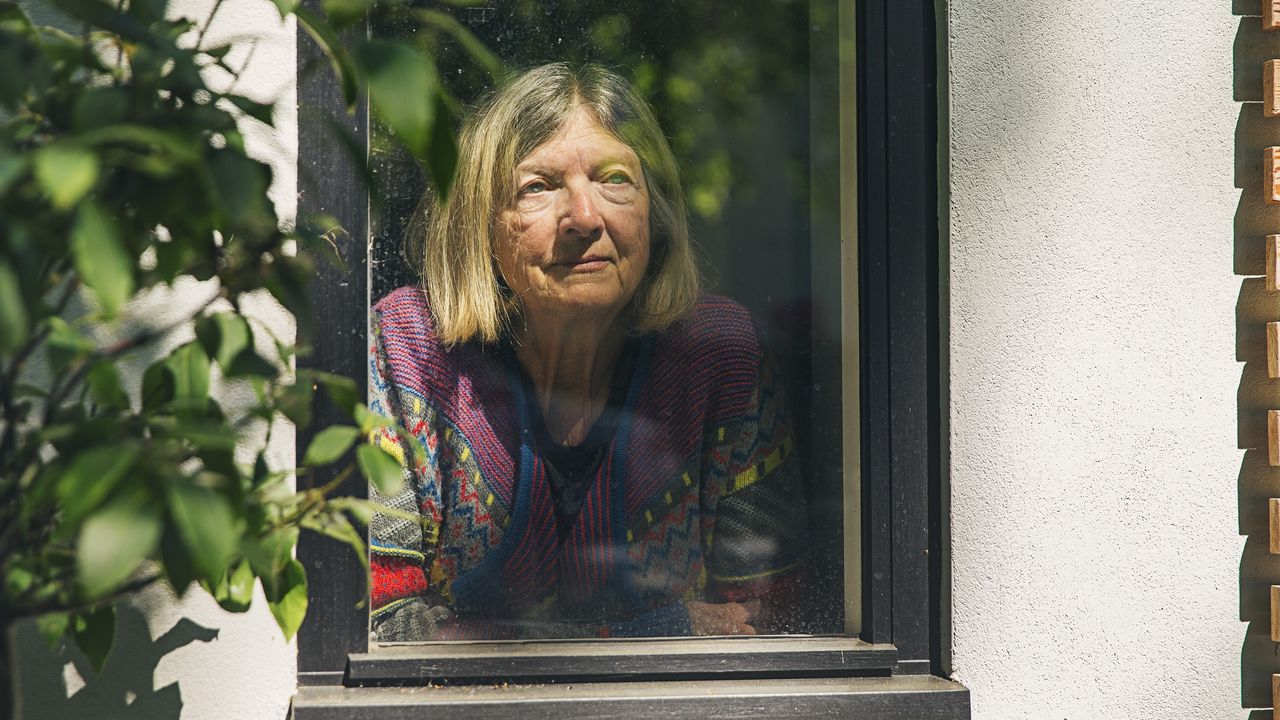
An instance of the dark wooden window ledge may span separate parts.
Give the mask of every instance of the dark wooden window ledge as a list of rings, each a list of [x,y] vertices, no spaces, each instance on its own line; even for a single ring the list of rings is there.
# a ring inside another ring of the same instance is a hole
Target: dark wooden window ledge
[[[303,676],[303,682],[334,683],[303,685],[294,700],[294,720],[362,719],[377,720],[429,717],[469,718],[511,716],[522,719],[548,717],[639,718],[660,717],[737,718],[755,717],[856,716],[860,718],[969,718],[969,691],[957,683],[924,674],[902,674],[895,647],[842,637],[739,638],[505,643],[437,643],[385,646],[350,656],[344,676]]]
[[[294,720],[403,720],[436,717],[454,720],[501,717],[531,720],[538,718],[702,718],[772,718],[855,717],[864,720],[955,720],[970,717],[969,691],[960,684],[928,675],[904,675],[883,677],[594,683],[428,687],[369,687],[303,686],[294,701]]]

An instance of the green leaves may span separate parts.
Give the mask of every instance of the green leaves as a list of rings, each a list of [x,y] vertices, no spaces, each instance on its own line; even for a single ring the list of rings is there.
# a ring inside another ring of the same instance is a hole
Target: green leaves
[[[35,622],[37,630],[51,651],[57,652],[70,627],[70,616],[64,612],[49,612],[36,617]]]
[[[29,71],[22,73],[7,73],[0,77],[0,103],[7,107],[15,107],[31,83],[39,78],[42,68],[34,61],[38,56],[38,48],[28,37],[33,34],[30,21],[15,2],[0,5],[0,66],[9,67],[21,67]]]
[[[369,434],[380,428],[388,428],[395,432],[403,448],[412,453],[412,463],[416,465],[426,461],[426,452],[420,440],[414,435],[390,418],[373,412],[363,405],[356,405],[354,416],[363,434]]]
[[[170,483],[167,495],[170,516],[182,539],[197,571],[207,577],[218,577],[224,572],[237,547],[239,532],[229,503],[223,495],[211,489],[183,482]]]
[[[240,613],[248,610],[252,603],[255,578],[253,570],[248,562],[242,560],[222,574],[218,582],[207,587],[213,597],[225,611]]]
[[[88,338],[78,333],[72,328],[60,317],[55,316],[48,319],[49,331],[46,345],[50,363],[54,372],[61,372],[77,361],[89,355],[94,349],[94,343]]]
[[[177,348],[166,358],[152,365],[144,374],[142,395],[143,409],[147,411],[155,411],[173,406],[177,409],[200,409],[206,405],[209,391],[210,361],[199,343],[191,342]]]
[[[73,113],[73,124],[77,129],[88,130],[121,122],[126,118],[128,107],[128,98],[126,93],[118,87],[105,86],[90,89],[79,96],[75,101]]]
[[[293,553],[301,526],[346,543],[368,565],[363,532],[377,506],[365,500],[329,498],[334,482],[294,492],[285,480],[293,468],[267,466],[257,432],[281,413],[302,425],[310,421],[316,387],[360,427],[336,426],[317,432],[302,460],[313,467],[353,457],[353,464],[326,476],[344,480],[357,470],[383,493],[395,493],[404,481],[399,457],[360,441],[367,428],[393,428],[412,463],[423,453],[419,443],[391,421],[369,414],[355,382],[339,375],[303,370],[292,388],[279,380],[280,369],[255,351],[267,338],[240,313],[245,296],[265,289],[295,315],[305,338],[314,257],[331,255],[338,273],[355,245],[333,232],[337,221],[282,229],[267,193],[272,172],[247,154],[238,121],[273,122],[276,106],[208,87],[200,68],[226,69],[230,45],[194,47],[190,21],[166,19],[166,0],[52,0],[76,31],[34,28],[19,7],[0,7],[0,64],[23,69],[0,78],[0,354],[0,367],[19,369],[29,355],[43,370],[0,390],[10,400],[0,404],[0,487],[17,488],[14,502],[0,504],[0,527],[5,533],[4,601],[18,614],[38,614],[42,633],[54,643],[71,635],[99,671],[113,646],[114,614],[105,604],[151,560],[179,593],[198,580],[229,611],[248,609],[259,579],[285,636],[295,635],[307,608],[307,579]],[[457,162],[451,101],[430,58],[412,45],[340,39],[338,31],[365,16],[373,0],[320,0],[323,15],[292,0],[274,0],[283,13],[293,12],[329,58],[349,108],[356,108],[366,82],[373,108],[435,180],[437,196],[446,196]],[[194,320],[196,339],[163,354],[168,328],[103,328],[101,322],[120,317],[136,294],[182,278],[212,279],[217,303],[163,322]],[[249,377],[254,396],[229,419],[210,395],[213,364],[223,377]],[[501,63],[447,14],[427,11],[422,23],[454,38],[492,75]],[[365,146],[344,135],[366,179]],[[133,398],[138,362],[144,362],[140,402]],[[294,351],[277,343],[281,363],[289,365]],[[237,464],[236,457],[258,457],[251,469]]]
[[[123,244],[114,220],[95,203],[86,201],[78,210],[71,236],[71,250],[76,270],[84,281],[96,294],[108,315],[115,315],[134,292],[134,263]]]
[[[57,494],[63,510],[63,522],[74,527],[98,508],[113,492],[138,459],[140,450],[131,443],[113,444],[88,449],[77,455],[69,466],[56,480]]]
[[[301,255],[295,257],[283,256],[275,257],[271,265],[272,272],[262,279],[262,285],[288,310],[294,314],[297,321],[299,334],[304,336],[309,333],[311,320],[306,285],[315,275],[315,267],[309,256]]]
[[[266,166],[247,157],[243,152],[228,148],[221,150],[211,151],[205,159],[205,163],[214,183],[221,211],[225,212],[228,226],[233,229],[264,235],[277,224],[274,209],[266,195],[270,180],[270,173]]]
[[[274,400],[276,409],[297,425],[306,426],[310,424],[312,399],[314,394],[312,386],[309,382],[305,382],[300,373],[298,380],[291,385],[277,386]]]
[[[325,465],[336,461],[348,450],[359,435],[359,430],[355,427],[335,425],[325,428],[314,436],[304,456],[304,464],[311,466]]]
[[[167,4],[166,0],[135,0],[127,5],[127,14],[145,22],[154,22],[163,18],[165,10]]]
[[[0,351],[10,351],[20,346],[27,337],[29,328],[29,317],[21,291],[18,278],[12,267],[4,258],[0,258]]]
[[[115,605],[104,605],[73,615],[66,612],[49,612],[36,618],[36,628],[51,651],[56,652],[69,631],[96,674],[100,674],[115,643]]]
[[[77,577],[88,597],[101,597],[120,586],[143,561],[152,555],[161,536],[162,522],[156,507],[136,495],[115,500],[97,510],[84,523],[76,544],[76,559]]]
[[[29,569],[19,566],[11,566],[5,570],[3,591],[10,596],[19,596],[26,592],[30,589],[34,582],[35,577]]]
[[[354,109],[359,93],[359,75],[354,63],[332,27],[320,16],[308,9],[300,6],[295,0],[273,0],[282,11],[285,6],[293,4],[292,11],[300,24],[328,57],[333,71],[342,89],[345,102],[349,110]]]
[[[109,360],[96,362],[90,369],[87,378],[90,395],[94,402],[104,407],[125,410],[129,408],[129,400],[122,387],[116,366]]]
[[[272,0],[276,6],[280,14],[282,19],[295,12],[299,5],[299,0]]]
[[[7,154],[0,148],[0,195],[4,194],[15,182],[21,178],[27,167],[28,163],[26,157]]]
[[[100,169],[97,156],[91,151],[70,143],[49,145],[34,154],[35,176],[55,208],[62,210],[69,209],[85,196],[94,186],[98,178]]]
[[[312,376],[323,385],[331,400],[349,415],[353,415],[357,404],[357,385],[351,378],[336,374],[318,371],[313,371]]]
[[[432,129],[432,138],[426,161],[433,180],[434,180],[437,202],[442,204],[450,192],[458,161],[458,152],[447,105],[443,95],[437,95],[435,99],[436,108],[435,115],[436,119]]]
[[[53,0],[52,4],[65,13],[92,25],[106,29],[130,40],[143,41],[151,39],[147,28],[136,19],[120,13],[111,5],[100,0]]]
[[[435,119],[435,105],[433,101],[438,91],[438,77],[433,62],[422,53],[402,43],[375,40],[364,43],[356,49],[356,58],[365,75],[371,103],[396,133],[406,148],[421,159],[425,158],[429,148],[431,132]]]
[[[174,350],[165,364],[173,379],[175,398],[185,400],[203,400],[208,397],[210,364],[208,357],[196,343],[188,343]]]
[[[96,672],[100,674],[106,659],[113,645],[115,633],[115,607],[108,604],[81,614],[75,615],[70,625],[74,639]]]
[[[291,639],[300,626],[304,618],[308,604],[307,591],[307,580],[304,568],[296,559],[290,558],[285,564],[272,589],[267,595],[269,607],[283,633],[286,640]]]
[[[228,312],[202,317],[196,324],[196,335],[206,355],[216,360],[225,375],[232,376],[249,374],[274,379],[278,373],[276,367],[257,355],[253,348],[253,336],[248,323],[240,314]]]
[[[274,106],[257,102],[245,97],[232,94],[224,96],[224,98],[245,114],[267,125],[272,126],[274,122],[273,114]]]
[[[433,9],[415,9],[415,16],[425,24],[447,32],[461,45],[476,64],[487,73],[492,81],[499,82],[505,74],[505,66],[499,57],[485,46],[473,33],[449,13]]]
[[[399,462],[380,448],[369,444],[362,444],[356,450],[357,462],[360,469],[364,475],[382,495],[393,496],[399,492],[403,484],[403,471]]]
[[[274,530],[259,540],[246,542],[244,553],[255,574],[262,579],[264,590],[268,598],[281,596],[284,592],[280,582],[286,564],[293,559],[293,552],[299,536],[299,527],[291,526]]]
[[[238,314],[225,312],[203,317],[197,321],[195,329],[197,337],[205,353],[217,361],[224,371],[230,367],[236,356],[251,346],[251,335],[247,321]]]
[[[388,41],[368,41],[357,48],[356,57],[365,76],[371,104],[396,134],[400,141],[432,174],[438,196],[447,197],[456,167],[457,153],[453,140],[452,129],[435,65],[427,56],[406,44]]]
[[[190,585],[198,579],[198,574],[191,557],[187,551],[185,543],[171,521],[166,525],[161,539],[160,554],[165,575],[171,587],[179,597],[183,596]]]
[[[364,535],[353,526],[347,514],[341,511],[337,505],[331,505],[328,509],[305,519],[302,524],[306,528],[348,545],[360,560],[366,580],[369,578],[370,568],[367,550]],[[352,507],[342,508],[351,513]]]
[[[335,28],[342,29],[363,18],[373,4],[373,0],[322,0],[322,5],[329,20]]]

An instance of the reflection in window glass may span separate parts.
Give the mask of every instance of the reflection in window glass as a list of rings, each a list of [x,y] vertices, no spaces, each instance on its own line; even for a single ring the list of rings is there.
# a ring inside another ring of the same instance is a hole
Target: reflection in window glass
[[[423,197],[426,179],[375,123],[369,146],[381,197],[373,225],[370,403],[420,438],[427,456],[416,461],[389,431],[383,445],[405,458],[407,483],[400,496],[377,498],[400,512],[374,518],[373,626],[380,641],[836,632],[843,630],[838,167],[834,2],[547,2],[528,0],[490,8],[425,7],[454,16],[521,78],[492,95],[493,82],[423,8],[386,12],[374,33],[418,40],[430,51],[474,138],[461,148],[459,181],[448,205]]]

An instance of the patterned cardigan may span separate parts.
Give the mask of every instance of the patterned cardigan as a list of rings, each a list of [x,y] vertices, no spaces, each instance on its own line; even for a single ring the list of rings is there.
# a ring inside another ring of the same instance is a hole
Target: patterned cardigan
[[[644,337],[612,442],[575,522],[562,541],[544,468],[528,430],[529,404],[519,379],[496,347],[468,344],[446,349],[437,341],[425,296],[416,288],[401,288],[377,303],[371,316],[370,405],[417,437],[426,449],[425,462],[418,464],[389,429],[374,439],[404,462],[407,482],[394,498],[372,493],[377,501],[423,518],[420,523],[377,513],[371,527],[373,621],[379,641],[475,638],[669,636],[691,634],[684,600],[731,601],[757,597],[774,582],[798,571],[806,547],[804,492],[779,396],[778,380],[745,309],[728,299],[704,294],[691,315],[665,332]]]

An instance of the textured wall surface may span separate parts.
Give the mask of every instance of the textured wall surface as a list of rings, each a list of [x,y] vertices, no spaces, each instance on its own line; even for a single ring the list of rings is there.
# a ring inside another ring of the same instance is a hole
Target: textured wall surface
[[[118,611],[116,643],[100,677],[94,674],[77,651],[50,652],[28,627],[20,635],[26,719],[125,718],[132,720],[172,720],[180,707],[183,720],[279,720],[285,717],[296,683],[296,650],[282,636],[259,590],[252,609],[241,616],[224,612],[198,587],[179,600],[157,587],[140,594]],[[205,40],[206,44],[237,43],[226,59],[232,67],[245,67],[234,89],[259,101],[280,100],[275,131],[249,118],[241,123],[251,155],[272,165],[275,179],[270,192],[283,221],[296,214],[296,159],[295,25],[283,22],[270,0],[224,0]],[[173,292],[154,292],[131,307],[123,324],[168,325],[189,314],[212,289],[195,281],[178,284]],[[271,298],[263,294],[245,304],[245,310],[267,324],[281,339],[294,337],[293,319]],[[292,465],[294,436],[291,425],[283,424],[273,432],[268,459],[274,468]],[[167,337],[160,347],[135,359],[135,375],[124,380],[136,395],[142,370],[159,355],[192,336],[189,328]],[[220,383],[215,386],[221,405],[230,412],[252,401],[252,390],[245,384]],[[190,18],[202,24],[209,16],[213,0],[170,0],[170,15]],[[58,22],[41,2],[28,4],[38,22]],[[234,82],[229,76],[214,81]],[[264,357],[273,351],[263,346]]]
[[[1265,585],[1244,581],[1265,531],[1256,524],[1267,494],[1277,491],[1264,456],[1242,449],[1260,443],[1256,422],[1263,418],[1248,387],[1261,357],[1259,317],[1280,318],[1274,302],[1258,309],[1259,282],[1240,275],[1261,273],[1260,164],[1248,138],[1235,139],[1244,117],[1260,117],[1260,59],[1248,57],[1258,17],[1238,17],[1228,2],[1080,0],[1072,3],[954,0],[950,3],[950,416],[955,676],[973,691],[974,718],[1246,718],[1249,707],[1270,706],[1258,683],[1267,683],[1272,668],[1250,660],[1260,632],[1265,643]],[[1258,2],[1236,2],[1235,12],[1257,12]],[[1277,567],[1260,559],[1263,575]]]

